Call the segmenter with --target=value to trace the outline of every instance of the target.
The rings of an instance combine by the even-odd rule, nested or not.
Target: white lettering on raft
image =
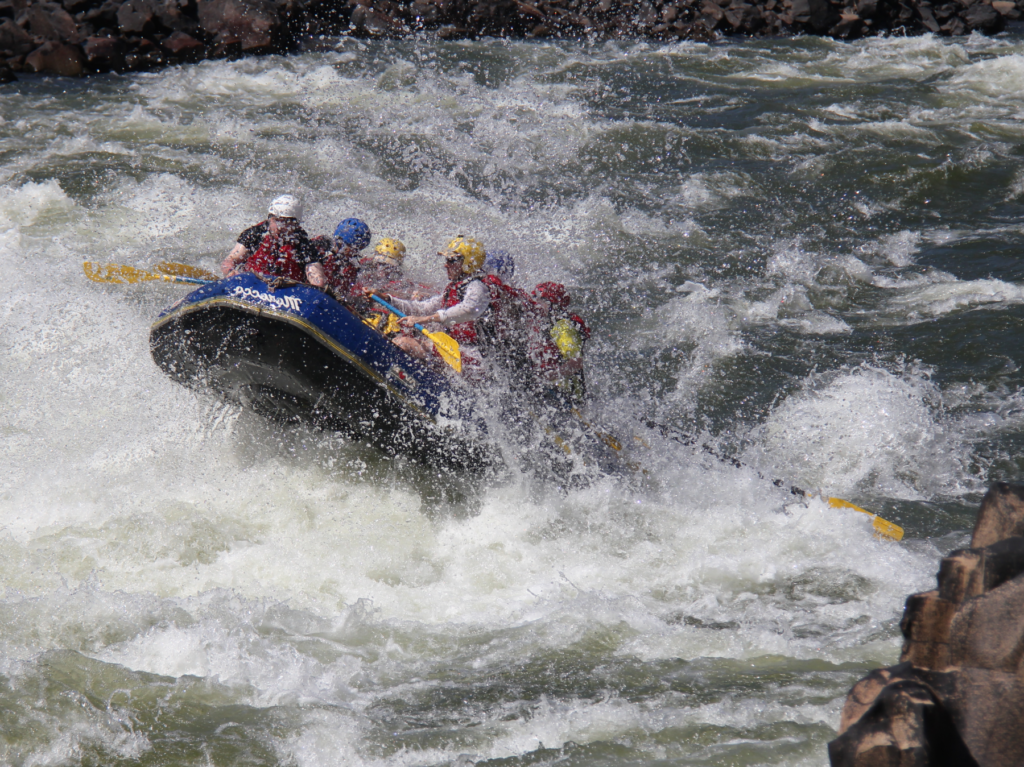
[[[231,295],[241,298],[245,298],[270,304],[275,307],[286,308],[297,312],[300,308],[303,300],[294,296],[280,297],[271,295],[248,287],[237,286],[232,290]]]

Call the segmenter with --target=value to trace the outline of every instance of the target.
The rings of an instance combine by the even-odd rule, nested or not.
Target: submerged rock
[[[842,712],[839,736],[828,745],[832,767],[879,767],[892,765],[1009,767],[1024,764],[1024,486],[996,483],[982,502],[969,549],[955,551],[941,561],[936,590],[909,596],[901,626],[905,639],[899,665],[873,672],[852,688]]]
[[[284,52],[321,47],[341,36],[392,38],[425,33],[444,40],[490,36],[520,38],[552,37],[597,40],[613,38],[710,41],[721,35],[770,36],[812,34],[848,39],[885,33],[959,35],[977,31],[989,34],[1002,30],[1007,20],[1020,19],[1023,0],[952,0],[939,4],[926,0],[64,0],[60,2],[0,1],[0,62],[10,69],[76,76],[96,72],[142,70],[199,59]]]

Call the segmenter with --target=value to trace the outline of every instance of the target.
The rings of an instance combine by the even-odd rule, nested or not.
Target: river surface
[[[1024,264],[1024,36],[894,39],[847,43],[811,38],[717,44],[341,42],[337,50],[75,80],[26,77],[0,89],[0,760],[4,765],[459,765],[824,765],[847,689],[870,669],[897,662],[905,595],[932,587],[940,556],[967,543],[978,502],[991,481],[1024,476]],[[461,232],[516,254],[520,285],[564,281],[594,332],[587,363],[592,417],[634,442],[648,474],[642,483],[609,476],[567,491],[513,465],[509,478],[460,485],[331,433],[279,425],[170,382],[149,358],[149,324],[188,288],[164,283],[101,285],[83,278],[83,260],[151,267],[163,259],[215,269],[238,235],[283,191],[303,196],[310,234],[329,232],[349,215],[407,243],[412,276],[438,280],[437,249]],[[861,504],[906,528],[901,544],[873,538],[868,516],[789,495],[772,478]],[[701,439],[690,448],[641,425],[646,418]]]

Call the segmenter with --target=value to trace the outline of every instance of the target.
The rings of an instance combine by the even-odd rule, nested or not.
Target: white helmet
[[[286,194],[275,198],[270,204],[268,211],[270,215],[281,218],[293,218],[301,221],[303,213],[303,207],[301,202],[294,195]]]

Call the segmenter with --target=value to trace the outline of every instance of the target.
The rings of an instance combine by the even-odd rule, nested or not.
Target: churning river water
[[[868,670],[897,661],[904,596],[932,586],[939,556],[966,543],[978,501],[991,481],[1024,475],[1024,266],[1024,36],[836,41],[809,38],[702,45],[343,41],[336,50],[71,81],[28,77],[0,89],[0,760],[4,765],[824,765],[847,689]],[[148,326],[187,287],[163,283],[117,286],[86,281],[83,260],[151,267],[163,259],[215,269],[242,229],[261,220],[269,199],[285,191],[303,196],[311,235],[354,215],[407,244],[412,275],[437,280],[436,249],[461,232],[516,254],[520,284],[564,281],[595,332],[587,363],[593,415],[613,431],[643,436],[644,483],[602,477],[588,487],[564,491],[515,468],[505,480],[459,484],[331,433],[281,426],[172,383],[150,360]],[[907,529],[901,544],[874,539],[867,516],[790,496],[773,477],[861,504]],[[708,448],[684,446],[640,425],[647,418],[699,437]]]

